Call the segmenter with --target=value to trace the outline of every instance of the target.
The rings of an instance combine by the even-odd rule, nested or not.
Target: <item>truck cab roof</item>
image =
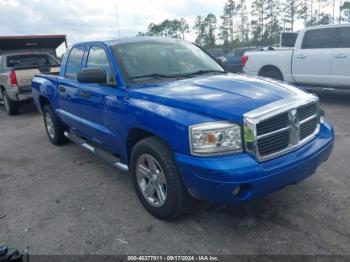
[[[312,30],[316,29],[329,28],[346,27],[350,26],[350,23],[339,23],[341,24],[337,24],[323,25],[311,26],[306,28],[300,31]]]
[[[136,37],[129,37],[125,38],[108,40],[92,41],[80,42],[76,44],[75,44],[71,47],[77,46],[90,44],[94,44],[98,43],[107,45],[108,46],[118,45],[123,44],[140,42],[149,41],[157,41],[172,42],[185,41],[183,40],[172,38],[159,37],[147,36],[138,36]]]

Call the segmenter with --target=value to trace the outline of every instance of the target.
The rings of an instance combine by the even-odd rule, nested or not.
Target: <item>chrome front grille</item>
[[[298,118],[300,121],[312,116],[316,113],[317,109],[317,105],[314,103],[311,104],[299,107],[297,112],[298,114]]]
[[[292,150],[311,140],[319,130],[319,110],[318,99],[312,95],[312,98],[302,102],[298,101],[292,101],[283,107],[282,105],[275,110],[273,108],[266,108],[266,113],[262,110],[259,114],[253,113],[245,115],[245,128],[244,126],[246,150],[250,153],[254,154],[259,161],[264,161],[279,156]]]
[[[257,134],[258,136],[278,130],[286,127],[289,126],[289,119],[288,112],[281,114],[266,120],[257,124],[256,128],[257,130]]]
[[[258,147],[260,155],[263,156],[271,154],[279,151],[287,147],[288,147],[289,143],[290,129],[283,131],[273,135],[258,139],[257,144],[258,142]]]
[[[306,138],[310,135],[316,130],[318,124],[318,120],[319,119],[315,118],[305,123],[300,126],[300,140],[302,140]]]
[[[311,103],[311,104],[304,106],[299,107],[297,110],[297,117],[300,124],[299,133],[299,140],[302,140],[301,141],[314,133],[319,123],[318,106],[319,105],[315,103]]]

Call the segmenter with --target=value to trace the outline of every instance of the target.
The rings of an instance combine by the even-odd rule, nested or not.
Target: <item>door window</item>
[[[324,29],[319,29],[309,30],[305,33],[302,45],[302,49],[311,49],[330,48],[334,48],[336,43],[337,33],[337,28],[322,28]]]
[[[340,48],[350,48],[350,27],[344,27],[340,29]]]
[[[107,82],[110,83],[115,83],[114,77],[113,76],[108,58],[103,48],[96,46],[92,47],[91,47],[88,58],[87,64],[87,68],[96,67],[102,68],[105,70],[107,77]]]
[[[75,79],[77,74],[80,70],[83,57],[85,48],[84,46],[77,46],[79,47],[74,47],[71,51],[68,58],[66,67],[65,76],[65,77]]]

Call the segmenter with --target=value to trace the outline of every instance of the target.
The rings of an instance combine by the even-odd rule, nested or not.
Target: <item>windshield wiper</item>
[[[186,74],[181,75],[181,76],[186,77],[194,76],[197,75],[201,75],[211,73],[219,73],[223,74],[227,73],[225,71],[217,70],[198,70],[198,71]]]
[[[134,80],[138,79],[149,78],[161,79],[166,78],[185,78],[197,75],[207,74],[210,73],[219,73],[223,74],[227,72],[219,70],[218,70],[199,70],[194,72],[183,74],[163,74],[155,73],[130,77],[130,80]]]
[[[131,80],[146,78],[153,78],[157,79],[168,78],[176,78],[183,77],[182,75],[168,74],[162,74],[155,73],[151,74],[141,75],[138,76],[130,77]]]

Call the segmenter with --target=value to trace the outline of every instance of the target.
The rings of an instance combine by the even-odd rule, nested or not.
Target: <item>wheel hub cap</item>
[[[138,159],[136,166],[136,173],[138,185],[141,191],[143,196],[152,206],[159,207],[163,206],[165,204],[167,196],[167,188],[165,176],[162,169],[157,161],[152,156],[147,154],[142,154]]]
[[[46,127],[48,134],[50,137],[50,138],[54,139],[55,135],[54,125],[50,115],[47,111],[45,114],[45,121]]]

